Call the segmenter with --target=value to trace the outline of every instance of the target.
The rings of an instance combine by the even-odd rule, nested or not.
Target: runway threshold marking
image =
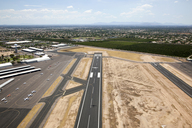
[[[100,72],[98,72],[98,76],[96,77],[100,78],[100,74],[101,76]]]
[[[90,77],[91,79],[93,76],[93,72],[91,72]]]
[[[43,104],[44,103],[39,103],[35,105],[29,112],[17,127],[18,128],[25,128],[31,120],[42,106]]]

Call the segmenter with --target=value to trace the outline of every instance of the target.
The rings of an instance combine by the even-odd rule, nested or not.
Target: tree
[[[4,56],[3,53],[1,58],[3,59],[1,60],[4,60]]]
[[[10,54],[10,57],[13,58],[14,56],[14,54]]]

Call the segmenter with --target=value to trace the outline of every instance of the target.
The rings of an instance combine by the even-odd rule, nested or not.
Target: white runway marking
[[[93,95],[94,92],[94,88],[93,86],[92,93]]]
[[[96,77],[100,78],[100,72],[98,72],[98,76]]]
[[[90,78],[94,77],[93,76],[93,72],[90,73]]]
[[[90,116],[91,115],[89,115],[87,128],[89,128]]]

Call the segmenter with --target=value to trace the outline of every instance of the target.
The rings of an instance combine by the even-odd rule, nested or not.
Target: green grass
[[[190,45],[184,45],[166,44],[161,44],[143,43],[138,43],[139,40],[135,41],[136,40],[128,41],[114,41],[107,40],[109,41],[97,42],[89,42],[75,43],[78,44],[92,46],[107,48],[117,49],[126,50],[142,52],[158,54],[165,55],[174,56],[183,57],[187,57],[192,54],[192,46]],[[145,41],[143,40],[142,40],[143,42]]]

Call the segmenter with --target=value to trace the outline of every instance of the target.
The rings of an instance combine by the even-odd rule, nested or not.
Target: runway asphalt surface
[[[168,65],[170,65],[182,72],[186,74],[187,75],[192,78],[192,62],[183,62],[181,63],[172,63]]]
[[[69,53],[65,54],[60,54],[56,56],[52,57],[52,59],[51,60],[37,63],[31,63],[26,65],[36,66],[34,67],[43,69],[41,71],[27,74],[14,77],[16,79],[15,80],[4,87],[2,92],[0,94],[0,98],[1,100],[5,96],[8,102],[7,103],[1,102],[0,103],[0,128],[12,128],[17,127],[17,126],[23,119],[27,114],[40,99],[42,96],[52,84],[55,80],[61,73],[69,63],[72,59],[72,57],[76,54],[74,53]],[[24,98],[29,94],[30,94],[32,90],[36,90],[36,94],[35,92],[32,97],[29,97],[29,101],[24,102]],[[0,80],[0,82],[4,82],[6,80],[6,81],[10,78],[4,80]],[[25,64],[20,64],[16,66],[22,66]],[[7,97],[8,94],[11,94],[11,97]],[[18,91],[14,89],[19,88]],[[40,74],[43,73],[43,75]],[[12,68],[14,67],[9,67]]]
[[[166,69],[157,63],[152,63],[150,64],[160,72],[172,82],[183,91],[189,96],[192,98],[192,87],[179,78],[177,77]]]
[[[100,53],[95,53],[93,59],[89,75],[87,82],[86,89],[83,96],[78,113],[76,120],[75,126],[73,127],[78,128],[102,128],[102,54]]]

